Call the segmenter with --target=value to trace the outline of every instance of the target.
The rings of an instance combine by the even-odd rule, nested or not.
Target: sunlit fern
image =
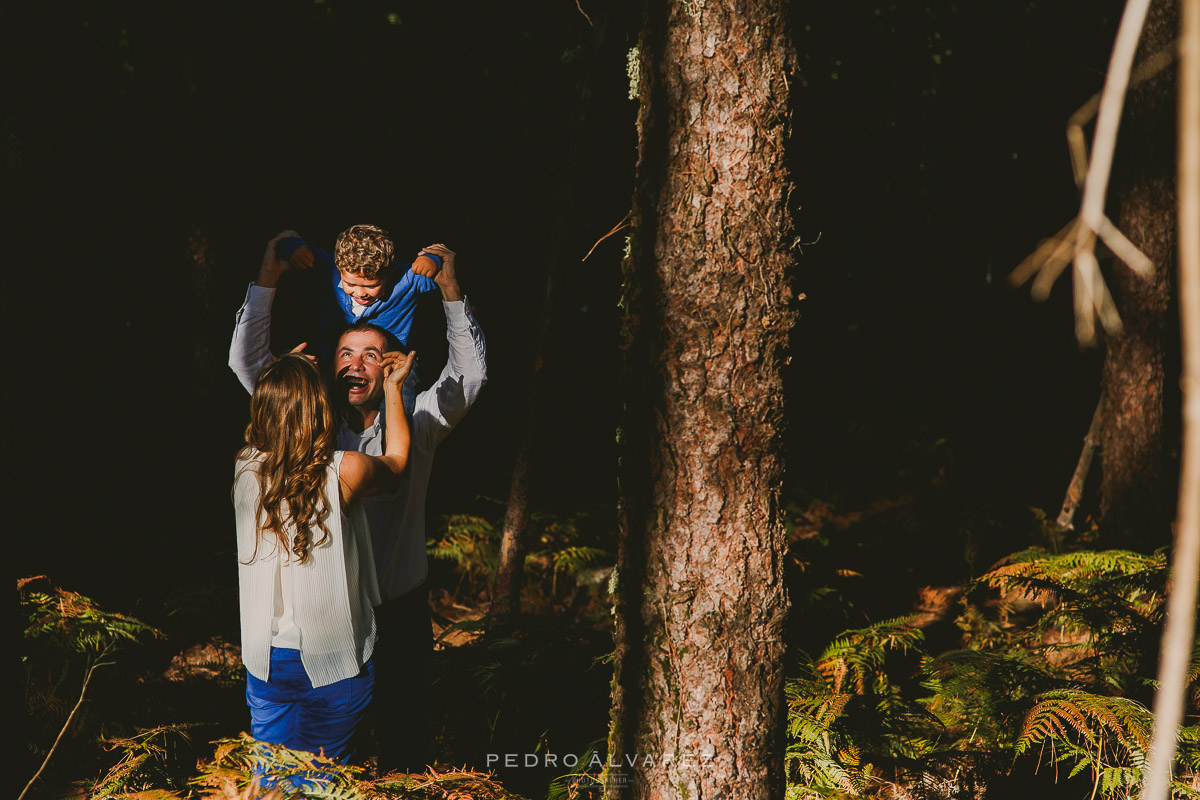
[[[131,737],[101,740],[108,750],[121,752],[120,759],[100,779],[81,785],[90,800],[98,800],[153,788],[185,789],[186,778],[177,775],[179,758],[174,757],[182,746],[190,750],[190,732],[200,726],[192,724],[158,726],[138,733]]]
[[[189,780],[190,784],[211,794],[225,792],[234,787],[241,796],[249,789],[262,791],[277,790],[282,800],[302,797],[320,800],[364,800],[356,785],[362,774],[362,767],[339,764],[320,755],[256,741],[243,732],[239,737],[217,740],[213,760],[201,765],[200,774]]]
[[[803,656],[787,686],[789,796],[808,797],[797,789],[858,795],[878,793],[884,784],[899,780],[911,796],[947,794],[947,782],[964,775],[981,782],[1010,770],[1016,759],[1028,755],[1066,766],[1065,775],[1091,774],[1096,798],[1123,798],[1132,795],[1143,775],[1152,715],[1130,692],[1149,693],[1165,594],[1166,560],[1161,553],[1149,556],[1121,551],[1051,555],[1032,549],[1015,555],[1004,565],[981,577],[967,597],[986,591],[1002,593],[997,606],[967,603],[958,621],[965,638],[963,648],[932,655],[923,652],[924,642],[911,617],[893,620],[840,635],[815,661]],[[1177,762],[1182,775],[1200,773],[1198,725],[1183,730]],[[1190,669],[1192,719],[1200,703],[1200,648],[1196,649]],[[1032,616],[1017,618],[1008,599],[1022,597],[1038,603]],[[1172,786],[1176,797],[1195,797],[1195,791],[1180,781]],[[979,782],[964,792],[962,783],[949,791],[965,798],[982,790]],[[915,668],[905,654],[921,656]]]

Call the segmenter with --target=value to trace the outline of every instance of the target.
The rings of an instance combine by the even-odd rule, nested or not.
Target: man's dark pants
[[[432,667],[432,629],[427,587],[420,586],[400,596],[387,601],[375,609],[378,638],[374,655],[376,681],[372,711],[380,747],[379,770],[381,774],[395,771],[422,772],[432,760],[431,721]]]

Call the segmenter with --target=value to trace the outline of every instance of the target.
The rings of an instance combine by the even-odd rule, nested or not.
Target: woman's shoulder
[[[238,453],[235,459],[235,477],[239,477],[246,472],[257,472],[259,466],[263,459],[263,453],[251,447],[247,447]]]

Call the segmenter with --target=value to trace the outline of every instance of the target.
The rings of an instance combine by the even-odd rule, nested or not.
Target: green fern
[[[794,677],[784,684],[788,712],[786,767],[789,783],[820,792],[836,791],[856,795],[866,792],[884,778],[922,771],[918,765],[931,754],[938,729],[937,720],[904,692],[887,671],[890,656],[919,655],[924,634],[906,617],[847,632],[830,644],[815,662],[802,656]]]
[[[257,741],[244,733],[237,737],[218,740],[213,760],[201,765],[199,774],[188,781],[193,786],[229,795],[229,790],[252,797],[257,796],[260,790],[275,789],[283,800],[303,797],[319,800],[363,800],[363,795],[356,786],[362,775],[362,767],[341,764],[323,756]]]
[[[45,575],[17,581],[21,610],[27,621],[23,635],[27,641],[60,650],[84,654],[94,653],[121,642],[137,642],[142,636],[161,637],[163,632],[134,618],[101,609],[93,600],[80,594],[52,586],[43,591],[30,590],[30,585],[49,582]]]
[[[190,731],[201,726],[194,724],[158,726],[127,738],[102,740],[108,749],[121,751],[121,758],[102,778],[82,786],[90,800],[102,800],[109,797],[157,788],[183,789],[185,782],[177,779],[172,762],[180,760],[174,757],[181,745],[190,745]]]
[[[1137,695],[1148,696],[1161,628],[1167,563],[1161,552],[1150,556],[1122,551],[1051,554],[1032,549],[1016,555],[969,586],[958,623],[966,646],[935,655],[923,653],[923,638],[909,617],[842,634],[814,661],[802,656],[785,688],[788,707],[787,773],[790,797],[815,797],[831,791],[855,796],[876,793],[884,783],[900,782],[911,796],[972,796],[990,777],[1007,771],[1023,755],[1065,766],[1067,775],[1091,774],[1096,798],[1132,797],[1143,778],[1152,719]],[[1200,774],[1200,725],[1181,732],[1177,762],[1183,775]],[[1200,703],[1200,647],[1191,663],[1192,713]],[[1175,797],[1198,797],[1197,792],[1179,781],[1172,786]],[[972,598],[990,598],[986,606],[968,601]],[[911,674],[913,655],[920,659]]]

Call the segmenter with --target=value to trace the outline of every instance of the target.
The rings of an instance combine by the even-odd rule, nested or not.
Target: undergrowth
[[[815,659],[801,654],[786,685],[788,720],[786,764],[790,799],[829,796],[983,797],[989,782],[1027,760],[1059,769],[1067,779],[1082,775],[1090,780],[1093,798],[1135,797],[1144,776],[1152,724],[1149,701],[1163,615],[1167,567],[1165,554],[1145,555],[1123,551],[1051,553],[1034,548],[1016,554],[969,585],[957,622],[962,634],[962,647],[931,655],[915,617],[897,618],[843,633]],[[1173,793],[1176,798],[1200,798],[1196,777],[1200,772],[1200,646],[1192,656],[1188,726],[1181,732]]]

